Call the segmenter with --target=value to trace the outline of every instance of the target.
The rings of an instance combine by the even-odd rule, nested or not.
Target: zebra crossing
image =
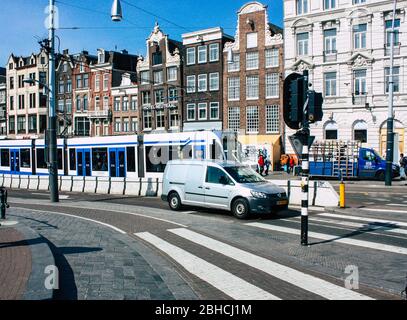
[[[296,298],[302,298],[301,293],[305,297],[309,294],[321,299],[336,300],[369,300],[377,298],[370,291],[352,290],[346,288],[344,284],[323,276],[309,273],[262,256],[242,249],[211,236],[186,228],[169,229],[157,235],[152,232],[142,232],[133,234],[168,256],[189,273],[210,285],[232,299],[247,300],[273,300],[290,299],[290,292],[297,292]],[[309,219],[322,224],[350,228],[360,228],[371,222],[378,224],[373,226],[373,229],[383,227],[380,231],[392,235],[403,236],[407,235],[407,229],[400,228],[407,227],[407,223],[377,219],[336,214],[320,213]],[[407,237],[403,238],[406,242],[404,247],[382,243],[350,238],[341,238],[333,234],[317,232],[310,232],[309,237],[324,240],[331,240],[339,245],[362,247],[370,250],[386,252],[399,255],[407,255]],[[244,224],[249,228],[256,228],[268,232],[299,236],[299,228],[295,226],[285,226],[277,225],[280,221],[267,221],[266,223],[258,222],[251,222]],[[233,272],[232,262],[240,265],[249,270],[253,270],[253,274],[260,272],[263,276],[263,283],[255,280],[243,272]],[[285,290],[275,290],[272,281],[279,281],[279,287],[285,287]],[[222,257],[217,260],[208,261],[205,256],[210,257],[215,255]],[[298,221],[297,217],[289,219],[281,219],[293,222]]]

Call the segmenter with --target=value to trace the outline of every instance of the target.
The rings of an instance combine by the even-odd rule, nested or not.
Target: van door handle
[[[203,189],[203,186],[200,186],[197,188],[202,189]]]
[[[209,187],[205,187],[206,190],[210,190],[210,188]]]

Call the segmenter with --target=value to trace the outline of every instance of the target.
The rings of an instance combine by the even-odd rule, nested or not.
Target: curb
[[[53,290],[49,290],[45,288],[44,282],[47,276],[44,271],[47,266],[51,265],[55,265],[55,260],[51,250],[45,238],[27,226],[24,226],[20,223],[14,227],[25,236],[25,238],[29,245],[31,251],[32,259],[31,273],[27,285],[26,290],[23,296],[23,300],[53,300]],[[36,239],[40,239],[37,243]]]

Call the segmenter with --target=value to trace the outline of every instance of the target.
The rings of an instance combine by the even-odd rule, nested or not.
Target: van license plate
[[[287,205],[288,204],[288,200],[283,200],[285,201],[279,201],[278,200],[277,205]]]

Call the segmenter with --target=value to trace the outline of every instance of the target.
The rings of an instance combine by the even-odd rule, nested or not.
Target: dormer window
[[[31,58],[30,63],[30,65],[34,65],[35,63],[33,58]]]
[[[12,63],[10,63],[9,66],[9,70],[12,70],[14,68],[14,64]]]
[[[23,63],[24,65],[23,61],[20,61],[19,63],[19,67],[23,67]]]
[[[99,65],[100,63],[104,63],[105,61],[105,55],[104,51],[99,51],[98,54],[98,61]]]

